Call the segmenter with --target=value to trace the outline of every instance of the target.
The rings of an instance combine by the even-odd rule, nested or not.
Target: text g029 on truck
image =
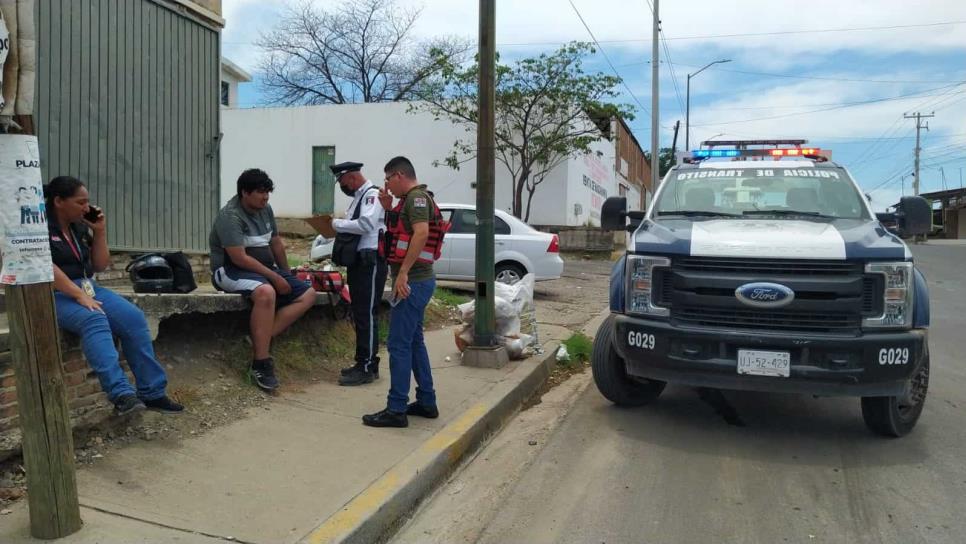
[[[609,198],[602,208],[602,225],[606,230],[629,230],[627,253],[615,264],[610,281],[610,315],[595,339],[592,366],[595,383],[602,394],[617,405],[644,405],[658,396],[667,383],[727,389],[859,397],[866,426],[880,435],[903,436],[918,422],[928,389],[929,370],[927,285],[904,241],[886,230],[847,171],[827,158],[827,152],[804,146],[805,140],[759,140],[704,143],[715,147],[696,151],[667,173],[647,212],[627,212],[625,198]],[[921,197],[905,197],[892,221],[907,235],[925,234],[931,226],[931,207]]]

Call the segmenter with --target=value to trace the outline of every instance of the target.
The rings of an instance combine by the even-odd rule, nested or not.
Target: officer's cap
[[[354,162],[345,162],[329,166],[334,175],[337,180],[344,174],[349,172],[360,171],[363,165],[362,163]]]

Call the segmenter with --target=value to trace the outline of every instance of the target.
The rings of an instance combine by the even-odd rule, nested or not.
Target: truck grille
[[[757,260],[693,257],[673,258],[671,268],[656,269],[654,279],[656,304],[670,308],[672,322],[680,326],[740,330],[858,335],[863,318],[881,312],[882,282],[878,276],[866,276],[861,262],[766,259]],[[748,282],[779,282],[795,291],[796,299],[787,306],[775,309],[754,308],[742,304],[734,295],[736,289]]]
[[[857,262],[826,260],[783,260],[779,259],[747,260],[728,258],[696,257],[686,257],[675,260],[674,264],[675,270],[698,272],[723,273],[728,274],[733,273],[753,275],[822,275],[829,276],[859,274],[863,273],[863,265]]]
[[[815,312],[798,312],[749,309],[745,310],[733,309],[686,308],[674,312],[675,318],[679,324],[698,327],[745,328],[773,331],[836,333],[856,331],[861,324],[861,316],[848,314],[832,315]]]

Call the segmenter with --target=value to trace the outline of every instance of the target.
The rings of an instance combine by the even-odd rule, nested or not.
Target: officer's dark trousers
[[[347,268],[348,274],[348,282],[352,303],[352,310],[356,336],[356,347],[355,362],[367,371],[377,371],[377,356],[379,348],[379,334],[378,315],[388,272],[387,262],[373,250],[363,250],[358,253],[357,263]]]

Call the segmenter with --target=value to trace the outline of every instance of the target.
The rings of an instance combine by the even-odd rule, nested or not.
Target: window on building
[[[221,95],[220,99],[221,105],[228,107],[229,106],[230,86],[228,82],[222,80],[221,85]]]

